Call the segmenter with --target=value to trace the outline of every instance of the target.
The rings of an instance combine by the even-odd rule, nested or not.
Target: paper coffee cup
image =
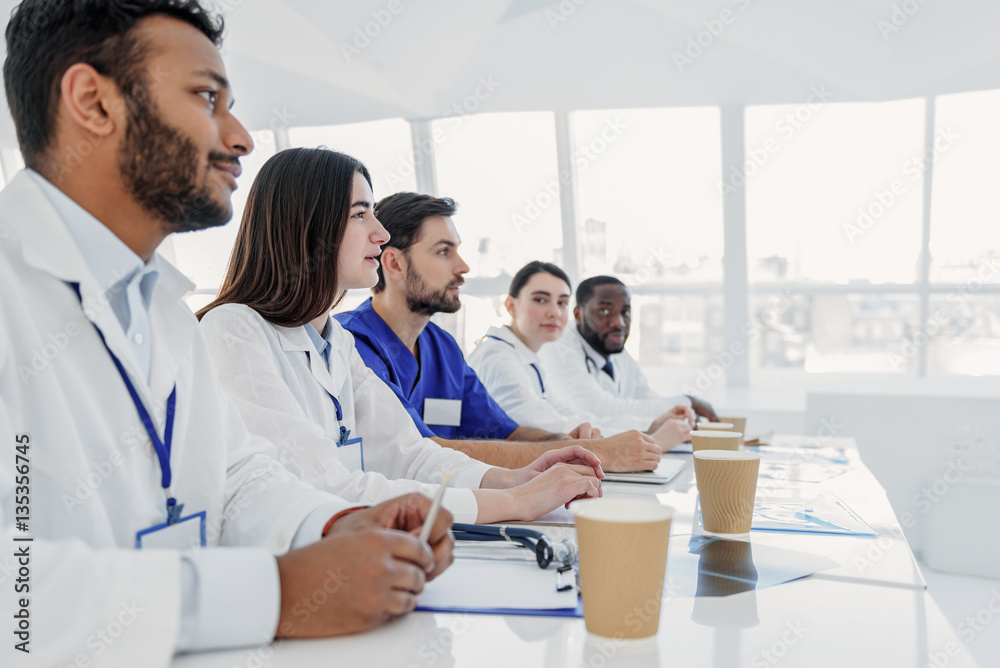
[[[638,639],[657,635],[671,521],[674,509],[646,499],[598,498],[579,501],[572,505],[579,547],[580,583],[586,629],[591,633],[608,638]]]
[[[704,430],[700,430],[691,431],[692,449],[695,452],[702,450],[738,450],[741,442],[742,433],[733,431]]]
[[[725,534],[742,534],[750,531],[761,455],[752,452],[721,450],[702,450],[694,453],[694,466],[697,486],[699,493],[703,527],[706,532]]]
[[[730,431],[731,430],[735,431],[735,424],[728,421],[723,420],[718,422],[701,422],[697,423],[698,430]]]
[[[720,421],[726,423],[731,423],[734,425],[732,430],[742,434],[746,434],[747,417],[720,417]],[[741,438],[741,446],[743,442],[743,438]]]

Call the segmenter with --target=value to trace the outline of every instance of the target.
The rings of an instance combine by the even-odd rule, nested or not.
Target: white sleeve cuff
[[[309,513],[300,525],[291,543],[290,550],[300,549],[319,541],[322,537],[323,530],[328,522],[337,514],[345,510],[344,503],[330,503],[318,507]],[[357,506],[367,505],[362,503]]]
[[[460,488],[449,488],[445,494],[442,504],[443,507],[452,513],[454,521],[460,523],[476,523],[478,516],[478,503],[473,490]]]
[[[264,549],[215,547],[182,552],[182,616],[177,652],[200,651],[268,644],[272,642],[277,629],[280,611],[280,581],[275,557]]]
[[[466,467],[459,471],[452,481],[450,486],[456,488],[477,489],[481,487],[482,480],[490,469],[495,468],[488,464],[474,460],[471,460]]]

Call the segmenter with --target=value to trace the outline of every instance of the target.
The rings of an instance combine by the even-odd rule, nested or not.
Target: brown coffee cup
[[[648,499],[599,498],[579,501],[572,505],[579,547],[580,583],[586,629],[591,633],[610,638],[638,639],[657,635],[671,521],[673,509]]]
[[[691,432],[692,446],[693,452],[704,450],[738,450],[741,442],[742,433],[733,431],[703,430],[696,430]]]
[[[699,492],[702,521],[705,532],[725,534],[742,534],[750,531],[751,526],[760,460],[761,456],[757,453],[743,451],[721,450],[702,450],[694,453],[694,465],[697,487]]]
[[[732,430],[745,435],[746,431],[747,417],[720,417],[720,421],[726,423],[731,423],[734,425]],[[743,438],[741,438],[741,446],[743,442]]]
[[[707,431],[705,430],[724,431],[728,431],[735,430],[735,424],[728,421],[722,420],[718,422],[700,422],[697,424],[698,430]]]

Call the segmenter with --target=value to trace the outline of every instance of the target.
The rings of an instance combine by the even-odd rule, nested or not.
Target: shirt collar
[[[495,337],[512,346],[517,354],[520,360],[526,364],[539,364],[540,360],[539,356],[524,344],[516,334],[511,330],[509,326],[505,325],[501,327],[490,327],[486,335],[488,337]]]
[[[158,257],[155,253],[147,264],[107,227],[71,198],[34,170],[28,169],[27,173],[48,198],[64,223],[80,252],[88,269],[97,282],[98,288],[103,292],[108,292],[117,287],[121,291],[137,280],[145,306],[148,310],[160,272]]]
[[[332,328],[330,328],[329,319],[324,329],[327,334],[326,338],[318,332],[311,322],[305,323],[304,328],[316,349],[329,366],[329,355],[332,345],[329,337]]]

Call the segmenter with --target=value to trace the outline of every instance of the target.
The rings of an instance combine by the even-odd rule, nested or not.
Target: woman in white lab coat
[[[623,417],[612,420],[598,418],[583,410],[567,413],[554,406],[547,397],[544,371],[538,352],[541,346],[561,338],[569,320],[571,288],[569,278],[562,269],[551,263],[533,261],[521,268],[513,278],[504,305],[511,318],[511,325],[490,328],[467,358],[469,363],[493,398],[510,417],[519,424],[567,433],[580,423],[590,423],[597,432],[611,434],[647,426],[648,418]],[[649,427],[649,432],[665,451],[689,439],[691,421],[695,417],[688,407],[676,406]]]
[[[218,375],[239,408],[249,429],[278,444],[281,463],[312,485],[365,505],[414,491],[432,495],[446,471],[454,472],[444,504],[460,522],[533,519],[578,497],[600,495],[598,459],[580,446],[548,452],[523,470],[493,468],[420,436],[414,423],[393,392],[363,363],[350,336],[328,313],[347,289],[372,287],[377,281],[377,258],[389,235],[373,215],[374,200],[368,170],[352,157],[325,149],[291,149],[276,154],[263,166],[251,189],[225,279],[217,298],[198,313]]]

